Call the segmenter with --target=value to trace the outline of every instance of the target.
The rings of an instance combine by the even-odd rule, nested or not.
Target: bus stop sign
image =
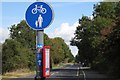
[[[26,11],[25,18],[27,23],[32,29],[37,30],[42,30],[50,25],[53,19],[53,12],[51,8],[47,3],[43,2],[36,2],[32,4],[31,4]]]

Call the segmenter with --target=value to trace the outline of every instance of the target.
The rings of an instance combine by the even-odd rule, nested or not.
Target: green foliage
[[[65,59],[69,58],[70,61],[74,60],[73,59],[73,56],[70,50],[69,49],[69,48],[66,44],[62,38],[56,37],[58,38],[51,39],[52,43],[51,48],[51,54],[53,55],[51,55],[53,59],[55,65],[56,64],[57,64],[64,61]],[[58,54],[59,54],[59,55],[58,56]],[[71,60],[71,59],[72,59],[73,60]]]
[[[93,15],[94,17],[99,16],[107,18],[115,18],[115,14],[114,16],[116,4],[115,2],[110,2],[104,3],[106,2],[102,2],[100,3],[99,3],[95,5],[94,6],[94,10]]]
[[[91,65],[91,67],[100,71],[106,72],[108,74],[117,78],[120,78],[120,61],[120,56],[119,52],[120,48],[120,2],[115,3],[115,2],[110,3],[106,3],[102,2],[103,3],[99,3],[95,5],[94,4],[93,18],[91,21],[87,16],[83,16],[79,21],[80,26],[78,26],[75,32],[75,37],[72,39],[71,44],[72,45],[74,45],[78,47],[79,51],[78,50],[78,54],[76,57],[76,61],[79,62],[77,61],[85,62],[86,59],[87,63]]]
[[[28,68],[29,66],[27,65],[31,64],[27,61],[29,61],[30,54],[33,54],[29,49],[24,47],[24,46],[21,45],[21,43],[11,39],[7,39],[3,45],[2,51],[3,51],[2,57],[2,61],[3,69],[2,67],[3,73],[6,72],[7,72],[21,68],[25,68],[24,67]]]
[[[11,28],[10,26],[10,37],[15,40],[21,43],[22,45],[32,49],[35,48],[35,41],[36,43],[35,38],[35,34],[36,32],[29,27],[23,19],[20,23],[15,26],[14,24]]]
[[[28,26],[25,21],[26,20],[22,20],[19,24],[15,25],[12,25],[10,28],[10,39],[6,39],[6,40],[2,47],[2,65],[3,63],[2,68],[3,75],[6,71],[7,72],[23,68],[28,68],[32,70],[35,70],[35,54],[36,50],[35,52],[36,46],[36,32],[29,27]],[[72,56],[70,49],[69,51],[69,47],[66,44],[62,38],[58,38],[50,39],[45,33],[44,35],[44,45],[46,46],[50,46],[50,55],[51,55],[50,59],[51,63],[51,68],[52,66],[52,64],[59,64],[60,62],[64,62],[66,58],[67,59],[72,62],[73,58],[73,54]]]

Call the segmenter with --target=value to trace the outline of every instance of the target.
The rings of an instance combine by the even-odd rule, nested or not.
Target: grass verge
[[[59,64],[53,65],[53,68],[51,69],[63,68],[65,65],[70,64],[74,64],[72,63],[61,63]]]
[[[12,72],[8,72],[3,75],[2,74],[2,78],[15,78],[24,77],[28,75],[35,74],[35,71],[32,71],[28,69],[20,69]]]

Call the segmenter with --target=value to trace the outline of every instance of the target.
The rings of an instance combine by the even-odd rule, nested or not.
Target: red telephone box
[[[50,46],[44,46],[43,49],[43,77],[49,77],[50,75]]]

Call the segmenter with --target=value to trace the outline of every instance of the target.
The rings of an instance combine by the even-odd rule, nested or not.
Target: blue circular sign
[[[32,4],[28,7],[28,8],[25,15],[26,20],[28,25],[35,30],[42,30],[47,27],[49,26],[53,19],[53,12],[51,8],[47,3],[43,2],[36,2]]]

